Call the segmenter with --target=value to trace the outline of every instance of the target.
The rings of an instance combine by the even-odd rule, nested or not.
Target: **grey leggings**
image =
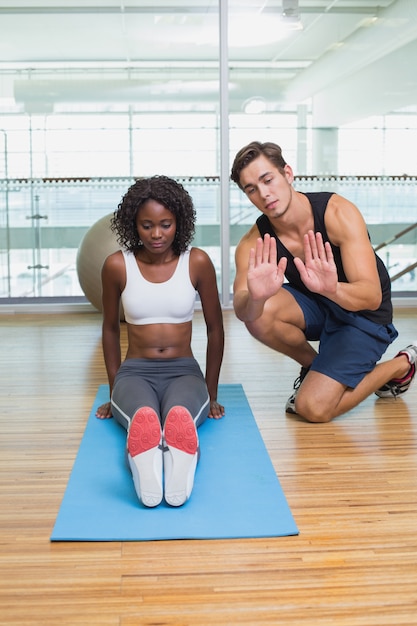
[[[192,416],[196,427],[200,426],[207,417],[210,405],[209,396],[204,377],[196,360],[192,356],[173,359],[128,359],[123,362],[116,375],[111,399],[113,415],[118,422],[127,430],[134,414],[141,407],[148,406],[154,409],[160,418],[162,427],[169,410],[174,406],[180,405],[186,407]]]

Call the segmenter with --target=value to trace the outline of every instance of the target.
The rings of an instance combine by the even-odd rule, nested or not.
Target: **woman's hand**
[[[99,406],[95,414],[97,418],[102,419],[107,419],[112,417],[111,402],[108,402],[104,404],[100,406]]]
[[[223,406],[216,401],[217,400],[214,400],[210,401],[210,409],[208,415],[209,418],[218,419],[224,416],[225,412],[224,406]]]

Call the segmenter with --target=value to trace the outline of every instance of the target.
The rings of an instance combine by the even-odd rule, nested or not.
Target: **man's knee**
[[[251,335],[258,340],[265,343],[267,337],[270,336],[271,330],[265,322],[262,317],[252,322],[245,322],[245,326]]]
[[[328,407],[322,403],[312,402],[306,398],[297,394],[295,402],[295,409],[297,414],[306,420],[311,423],[328,423],[333,419],[333,415],[329,407]]]
[[[329,422],[335,417],[340,414],[340,403],[346,390],[344,385],[317,371],[310,370],[301,385],[295,399],[295,411],[303,418],[312,423],[325,423]]]
[[[261,329],[257,323],[256,321],[254,322],[245,322],[245,325],[250,334],[255,337],[258,338],[257,335],[260,333]]]

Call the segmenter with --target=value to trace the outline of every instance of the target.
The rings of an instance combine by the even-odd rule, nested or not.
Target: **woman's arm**
[[[217,286],[215,270],[212,262],[205,252],[197,248],[192,248],[190,258],[191,277],[200,296],[207,332],[206,367],[206,382],[210,397],[210,408],[209,417],[220,418],[224,413],[224,407],[217,402],[218,384],[224,349],[224,334],[223,319]]]
[[[115,377],[121,363],[120,332],[120,300],[122,288],[121,286],[125,278],[125,267],[121,251],[108,256],[102,268],[102,299],[103,311],[102,334],[102,345],[105,364],[111,395]],[[111,417],[111,410],[110,401],[97,409],[97,417],[104,418]]]

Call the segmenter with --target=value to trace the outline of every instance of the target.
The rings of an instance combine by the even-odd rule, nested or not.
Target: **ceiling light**
[[[243,109],[246,114],[263,114],[266,110],[266,103],[264,98],[256,96],[245,101],[243,105]]]
[[[299,9],[298,0],[282,0],[282,13],[281,18],[283,22],[288,30],[302,30],[303,26],[302,27],[301,19],[299,13]]]

